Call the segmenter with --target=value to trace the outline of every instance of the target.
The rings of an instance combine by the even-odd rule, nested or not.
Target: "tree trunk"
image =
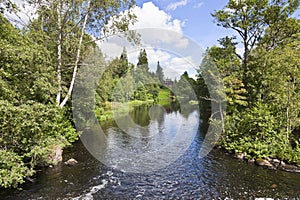
[[[288,144],[289,140],[289,134],[291,129],[290,126],[290,115],[289,111],[290,99],[290,91],[289,80],[287,83],[287,99],[286,114],[286,141]]]
[[[247,74],[248,70],[248,63],[249,51],[248,44],[247,31],[245,31],[245,38],[243,39],[244,47],[244,51],[243,66],[243,80],[246,91],[248,88],[248,78]]]
[[[57,24],[58,22],[58,31],[57,48],[57,78],[58,90],[56,100],[57,106],[59,106],[61,99],[61,90],[62,92],[61,80],[62,74],[61,76],[62,58],[62,28],[61,13],[62,5],[60,1],[60,0],[58,2],[57,8],[58,18]]]
[[[222,133],[225,133],[225,123],[224,114],[222,106],[222,102],[219,102],[219,109],[221,120],[222,129]]]
[[[89,0],[87,6],[87,12],[84,18],[83,24],[82,26],[81,33],[78,46],[76,58],[71,82],[66,96],[60,105],[59,105],[61,108],[64,107],[70,97],[72,93],[75,81],[76,78],[79,61],[80,59],[81,49],[83,38],[85,31],[86,26],[88,17],[90,10],[90,6],[91,0]]]

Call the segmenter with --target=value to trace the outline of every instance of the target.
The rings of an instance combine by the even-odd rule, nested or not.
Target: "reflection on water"
[[[46,169],[37,176],[34,183],[25,184],[22,191],[14,190],[0,191],[0,199],[125,199],[210,199],[214,198],[252,199],[256,197],[287,199],[300,197],[300,175],[281,171],[272,171],[238,161],[215,149],[206,158],[198,159],[198,153],[201,147],[202,136],[198,131],[185,153],[169,166],[151,173],[129,173],[113,167],[106,167],[89,154],[80,141],[72,148],[65,150],[64,160],[73,157],[80,162],[75,166],[71,167],[61,164],[55,167]],[[180,112],[181,108],[169,106],[139,106],[130,113],[131,119],[145,130],[136,134],[150,137],[136,137],[126,134],[116,126],[115,121],[104,122],[102,126],[110,144],[117,144],[126,148],[130,147],[132,151],[138,153],[153,150],[169,143],[178,128],[178,121],[189,122],[195,125],[190,120],[199,115],[193,108],[185,109],[185,113]],[[187,126],[185,132],[196,131],[201,127]],[[170,153],[171,149],[165,152]]]

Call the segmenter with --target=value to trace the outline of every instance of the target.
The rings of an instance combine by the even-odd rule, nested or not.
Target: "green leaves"
[[[218,69],[225,85],[226,97],[228,103],[225,129],[225,133],[220,142],[224,147],[237,153],[247,153],[248,156],[258,158],[275,157],[293,163],[300,163],[299,148],[299,141],[293,137],[292,131],[300,126],[300,91],[299,86],[300,70],[299,66],[300,58],[299,32],[300,28],[299,20],[291,17],[299,5],[299,1],[295,0],[261,1],[256,0],[242,1],[230,0],[223,10],[216,11],[213,15],[218,25],[223,27],[233,29],[241,38],[244,45],[244,55],[242,58],[236,55],[235,48],[236,44],[232,42],[233,38],[224,38],[220,40],[221,47],[213,47],[208,50],[208,54],[214,62]],[[241,59],[241,63],[237,57]]]
[[[28,168],[27,168],[22,160],[22,157],[10,150],[2,150],[0,149],[0,186],[6,188],[13,187],[17,187],[18,185],[19,184],[24,182],[24,178],[28,176],[32,172],[27,172]]]
[[[76,140],[78,136],[71,124],[66,118],[63,110],[60,109],[53,105],[44,105],[39,103],[23,104],[20,106],[14,106],[7,101],[0,100],[0,113],[1,117],[0,122],[0,158],[0,173],[2,178],[0,181],[0,186],[4,187],[17,186],[18,184],[23,182],[23,178],[34,172],[34,168],[40,165],[46,165],[52,162],[48,157],[51,153],[49,148],[54,145],[58,145],[62,147],[68,145]],[[12,171],[11,175],[6,172]],[[2,156],[7,158],[3,159],[2,160]]]

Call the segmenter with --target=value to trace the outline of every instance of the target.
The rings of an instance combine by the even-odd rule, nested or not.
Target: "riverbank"
[[[153,100],[142,101],[136,100],[132,100],[134,101],[124,102],[126,103],[114,102],[105,102],[103,107],[99,108],[96,108],[95,112],[96,118],[97,116],[98,121],[104,121],[113,119],[115,114],[116,114],[119,116],[125,115],[127,113],[133,110],[135,106],[137,106],[145,104],[150,104],[154,102]]]
[[[255,165],[272,170],[280,170],[289,172],[300,173],[300,168],[298,165],[294,164],[289,164],[282,160],[280,160],[276,158],[272,158],[268,157],[263,159],[264,158],[251,158],[246,154],[248,153],[239,153],[237,154],[232,151],[229,151],[225,148],[220,145],[219,145],[215,147],[225,153],[230,155],[238,160],[245,162],[246,162],[251,165]]]
[[[103,103],[102,107],[99,107],[95,109],[95,114],[99,122],[100,121],[104,121],[113,119],[115,114],[119,115],[117,116],[122,116],[131,111],[135,108],[133,107],[139,106],[145,104],[150,104],[154,103],[154,99],[148,99],[144,101],[138,100],[133,100],[126,102],[107,102]],[[170,104],[170,100],[172,99],[171,91],[167,88],[161,88],[159,91],[156,104],[157,103],[161,105],[168,104]]]

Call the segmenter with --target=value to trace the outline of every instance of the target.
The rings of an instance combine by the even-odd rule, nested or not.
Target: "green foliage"
[[[18,185],[19,184],[24,182],[24,178],[32,173],[32,170],[30,173],[22,160],[22,157],[10,150],[2,150],[1,148],[0,153],[0,178],[1,176],[0,182],[0,186],[5,188],[12,187],[17,187]]]
[[[164,80],[164,75],[162,67],[161,67],[159,62],[158,61],[157,67],[156,74],[155,74],[158,79],[160,82],[162,84]]]
[[[288,1],[283,0],[277,1],[238,1],[230,0],[224,9],[217,11],[213,14],[218,25],[232,29],[241,37],[244,47],[244,56],[237,55],[234,38],[225,37],[219,40],[221,47],[214,46],[208,49],[201,67],[216,66],[224,84],[227,103],[227,109],[224,132],[218,144],[235,153],[246,153],[249,158],[265,158],[269,157],[276,158],[300,165],[299,140],[293,134],[293,130],[300,128],[300,106],[299,101],[300,97],[299,82],[300,73],[299,62],[300,48],[299,41],[299,20],[291,17],[300,4],[298,0]],[[210,90],[210,95],[204,82],[205,74],[200,70],[197,82],[199,88],[198,97],[209,100],[214,101],[213,94],[222,94],[222,91]],[[201,100],[200,106],[209,107],[208,102]]]
[[[55,92],[55,87],[52,82],[55,75],[52,67],[48,62],[49,53],[43,46],[35,44],[31,38],[26,34],[20,34],[18,30],[13,27],[8,21],[0,16],[0,82],[2,82],[0,89],[0,99],[5,99],[16,102],[32,100],[44,103],[48,103],[53,101],[52,97]]]
[[[138,58],[137,68],[139,68],[143,70],[144,72],[148,72],[149,70],[148,61],[147,54],[145,49],[141,49]]]
[[[15,172],[14,176],[19,177],[12,180],[10,176],[1,176],[3,181],[1,185],[3,187],[15,186],[19,183],[23,182],[23,178],[33,173],[36,166],[50,164],[49,156],[51,153],[51,146],[59,145],[59,146],[63,147],[70,144],[70,142],[74,142],[78,137],[70,121],[66,120],[66,117],[64,111],[52,105],[46,105],[38,103],[27,104],[23,104],[19,106],[14,106],[8,102],[1,100],[0,103],[0,113],[1,117],[0,122],[0,133],[1,139],[0,144],[1,156],[8,155],[12,160],[11,164],[3,160],[0,170],[4,173],[11,168],[21,168]]]
[[[33,34],[29,31],[21,32],[10,24],[7,20],[0,16],[0,117],[0,178],[0,187],[15,187],[24,182],[24,178],[33,175],[37,167],[52,164],[53,147],[58,146],[63,147],[75,141],[78,137],[65,109],[60,109],[53,105],[56,91],[55,76],[50,50],[38,42],[41,36],[37,32]]]
[[[185,71],[180,77],[179,81],[175,83],[172,87],[172,91],[174,92],[177,97],[182,98],[186,98],[190,100],[194,100],[196,99],[195,92],[195,87],[196,83],[195,80],[189,77],[187,72]]]

